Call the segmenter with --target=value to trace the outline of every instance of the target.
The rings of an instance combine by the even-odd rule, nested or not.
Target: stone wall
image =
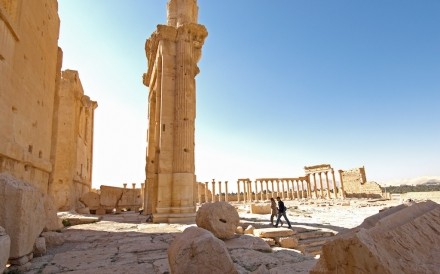
[[[372,197],[370,198],[377,197],[382,197],[382,191],[379,184],[375,182],[367,182],[366,175],[364,166],[359,168],[355,168],[350,170],[341,171],[341,176],[343,181],[344,189],[347,197]]]
[[[97,103],[84,94],[81,82],[77,71],[67,70],[62,72],[59,91],[56,98],[56,105],[54,118],[53,149],[54,167],[50,182],[50,192],[55,199],[56,207],[60,210],[70,210],[80,207],[77,204],[78,199],[84,194],[90,191],[91,187],[92,163],[93,133],[94,110],[97,106]]]
[[[19,179],[29,182],[43,192],[47,193],[49,173],[53,170],[50,159],[52,140],[52,122],[58,63],[58,38],[60,22],[57,12],[57,0],[43,0],[39,1],[27,1],[25,5],[20,1],[0,1],[0,129],[0,173],[9,173]]]
[[[3,179],[0,189],[0,223],[11,237],[11,257],[18,258],[29,255],[36,238],[43,229],[57,229],[58,225],[54,203],[70,208],[81,193],[90,187],[93,119],[87,120],[86,112],[93,110],[93,102],[83,95],[74,105],[74,113],[64,113],[71,102],[65,101],[64,94],[69,90],[59,89],[65,79],[61,79],[62,53],[58,46],[60,24],[57,0],[26,1],[22,0],[0,0],[0,175]],[[67,136],[61,129],[60,124],[75,124],[72,128],[79,128],[83,125],[84,130],[90,129],[67,145],[69,149],[62,148],[62,142]],[[61,189],[66,188],[65,195],[58,195],[51,182],[59,182],[58,178],[66,178]],[[66,151],[73,159],[61,164],[64,160],[61,151]],[[69,88],[77,94],[83,94],[79,84]],[[64,169],[73,171],[67,175],[57,175]],[[69,75],[69,80],[79,81],[77,77]]]

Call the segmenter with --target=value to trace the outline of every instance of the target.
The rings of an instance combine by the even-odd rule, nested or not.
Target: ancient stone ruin
[[[205,27],[197,23],[198,19],[198,13],[197,0],[169,0],[168,5],[167,25],[158,25],[156,30],[146,42],[146,53],[148,61],[148,70],[144,75],[143,83],[149,88],[149,118],[145,192],[144,213],[153,215],[153,222],[179,222],[194,221],[196,209],[197,193],[194,160],[194,145],[196,100],[196,87],[195,76],[200,72],[197,64],[201,56],[201,48],[208,33]]]
[[[78,199],[85,193],[91,190],[91,183],[94,111],[98,105],[84,94],[79,77],[78,72],[71,70],[61,71],[63,52],[58,46],[60,23],[58,15],[58,4],[56,0],[40,1],[0,1],[0,165],[0,225],[11,238],[10,251],[5,257],[9,257],[12,264],[25,265],[32,256],[32,249],[37,238],[42,231],[59,229],[61,224],[56,215],[57,210],[74,210],[78,205]]]

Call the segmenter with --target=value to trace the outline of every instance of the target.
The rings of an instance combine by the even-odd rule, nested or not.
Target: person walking
[[[274,222],[273,221],[274,216],[276,219],[278,215],[278,210],[276,202],[274,199],[275,198],[270,198],[271,204],[271,213],[270,222],[273,227]],[[283,223],[281,220],[281,225],[282,227]]]
[[[286,215],[286,206],[285,208],[284,202],[282,202],[280,197],[277,197],[278,205],[278,215],[276,223],[274,226],[274,227],[278,227],[278,224],[280,221],[282,215],[287,222],[288,226],[288,228],[291,228],[291,224]]]

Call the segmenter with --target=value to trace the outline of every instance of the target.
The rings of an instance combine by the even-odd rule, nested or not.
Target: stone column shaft
[[[333,168],[331,169],[333,182],[334,194],[336,200],[338,197],[338,191],[336,183],[335,176]]]

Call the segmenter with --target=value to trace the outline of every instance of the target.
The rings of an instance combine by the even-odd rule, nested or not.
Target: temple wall
[[[54,136],[54,167],[50,185],[50,191],[55,200],[56,206],[59,210],[70,210],[76,208],[78,199],[85,193],[89,192],[91,188],[91,178],[93,139],[93,118],[94,110],[97,106],[96,102],[90,100],[89,96],[84,96],[84,92],[77,71],[67,70],[62,72],[59,91],[57,98],[56,110],[54,114],[55,125],[53,134]]]
[[[21,180],[29,182],[42,192],[47,194],[49,173],[53,169],[50,161],[51,149],[52,119],[56,86],[56,81],[58,58],[58,38],[60,22],[57,12],[58,7],[56,0],[28,1],[24,4],[22,0],[0,2],[0,126],[0,172],[8,173]]]

